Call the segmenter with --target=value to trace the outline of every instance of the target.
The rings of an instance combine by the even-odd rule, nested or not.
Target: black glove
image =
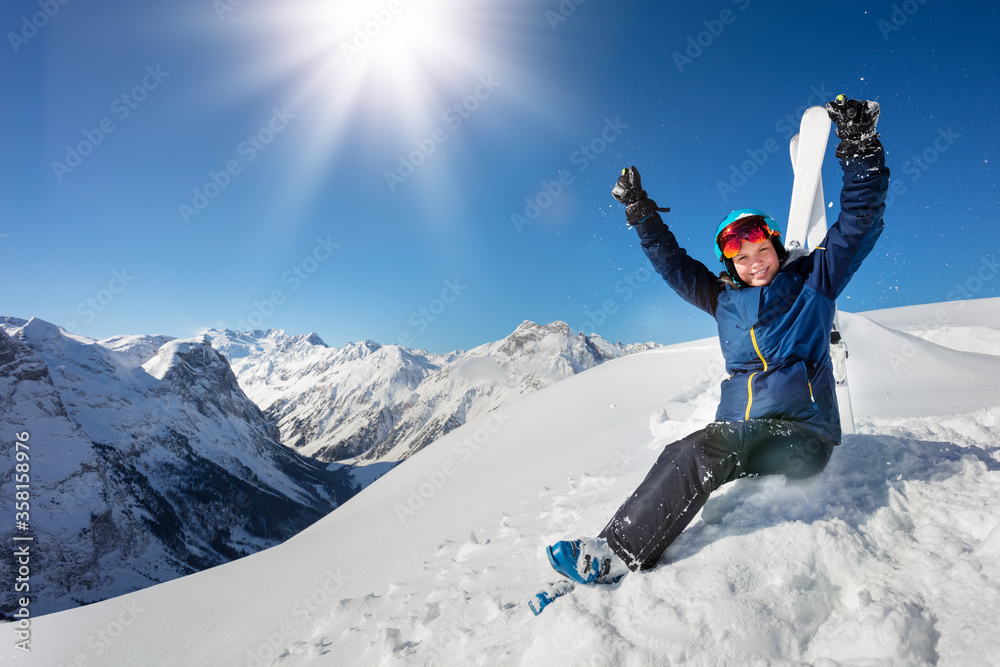
[[[635,224],[658,211],[669,211],[669,209],[659,209],[654,201],[650,200],[641,185],[641,180],[638,170],[632,166],[622,170],[622,174],[611,192],[616,200],[626,205],[626,215],[628,224]]]
[[[837,125],[836,136],[842,140],[836,151],[837,158],[841,158],[873,154],[881,145],[876,127],[880,111],[879,102],[849,99],[840,94],[836,99],[826,105],[830,118]]]

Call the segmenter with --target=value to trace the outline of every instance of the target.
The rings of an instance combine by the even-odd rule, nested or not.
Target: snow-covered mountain
[[[564,322],[542,326],[526,321],[505,339],[463,352],[436,354],[368,341],[339,348],[328,348],[317,335],[290,336],[279,330],[240,332],[211,330],[206,334],[214,346],[228,358],[245,393],[280,427],[282,443],[323,462],[355,458],[371,461],[396,461],[406,458],[469,420],[493,411],[505,403],[611,359],[657,347],[653,343],[626,345],[608,342],[596,335],[574,334]]]
[[[0,475],[0,495],[13,512],[16,489],[25,497],[27,530],[19,530],[12,517],[0,527],[0,538],[5,544],[30,545],[30,592],[35,613],[46,613],[115,596],[216,565],[281,542],[329,512],[356,491],[349,474],[333,471],[280,445],[277,430],[241,390],[226,360],[203,340],[176,340],[153,336],[125,336],[99,341],[72,335],[45,321],[4,318],[0,320],[0,429],[8,446],[13,473],[15,433],[25,434],[27,460],[20,462],[28,483],[16,488],[13,474]],[[12,583],[20,567],[9,548],[0,561],[0,579]],[[14,587],[4,585],[0,608],[7,615],[17,607]],[[15,536],[33,536],[33,541],[11,542]]]
[[[713,419],[723,370],[717,340],[709,339],[619,358],[479,416],[410,457],[328,516],[281,545],[246,558],[116,599],[30,620],[31,664],[244,666],[351,665],[664,665],[1000,665],[1000,636],[995,631],[1000,581],[1000,298],[854,315],[842,313],[859,434],[846,436],[822,476],[796,484],[777,477],[739,480],[720,489],[654,569],[607,587],[578,588],[535,619],[523,603],[553,576],[543,546],[565,537],[596,533],[641,479],[666,444]],[[0,649],[5,663],[28,657],[8,640]]]

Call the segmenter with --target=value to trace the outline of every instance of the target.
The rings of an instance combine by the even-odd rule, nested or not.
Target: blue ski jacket
[[[685,300],[712,315],[717,321],[720,342],[729,377],[723,381],[716,420],[734,422],[763,418],[794,421],[838,443],[842,435],[829,347],[836,300],[882,233],[884,205],[890,174],[884,163],[884,153],[880,146],[874,154],[840,160],[844,173],[840,215],[822,243],[808,254],[789,255],[769,286],[736,288],[725,283],[702,263],[688,256],[657,212],[635,224],[642,247],[657,272]]]

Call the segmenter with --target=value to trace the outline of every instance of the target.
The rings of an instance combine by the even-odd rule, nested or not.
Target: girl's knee
[[[784,474],[790,479],[805,479],[820,474],[825,468],[831,457],[835,443],[824,438],[814,437],[808,439],[800,445],[791,449],[786,456],[786,468]]]

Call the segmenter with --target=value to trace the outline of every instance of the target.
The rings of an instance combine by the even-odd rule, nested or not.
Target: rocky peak
[[[528,348],[550,336],[561,338],[565,338],[567,343],[573,337],[570,328],[565,322],[557,321],[543,326],[526,320],[504,339],[497,351],[512,357],[525,352]]]
[[[43,360],[25,345],[11,338],[4,329],[0,328],[0,376],[5,376],[13,378],[15,383],[27,380],[34,380],[41,381],[51,384],[48,369]]]
[[[31,517],[37,546],[46,556],[37,563],[38,578],[31,583],[37,612],[48,613],[117,595],[231,560],[282,542],[357,492],[349,475],[297,454],[280,444],[278,430],[241,390],[226,359],[204,338],[167,341],[140,367],[135,358],[153,337],[115,337],[104,343],[63,332],[41,319],[20,323],[8,318],[0,322],[0,430],[9,433],[26,430],[41,447],[32,453],[32,487],[50,510]],[[14,608],[11,590],[0,592],[0,617]],[[8,542],[13,529],[0,527],[0,541]]]

